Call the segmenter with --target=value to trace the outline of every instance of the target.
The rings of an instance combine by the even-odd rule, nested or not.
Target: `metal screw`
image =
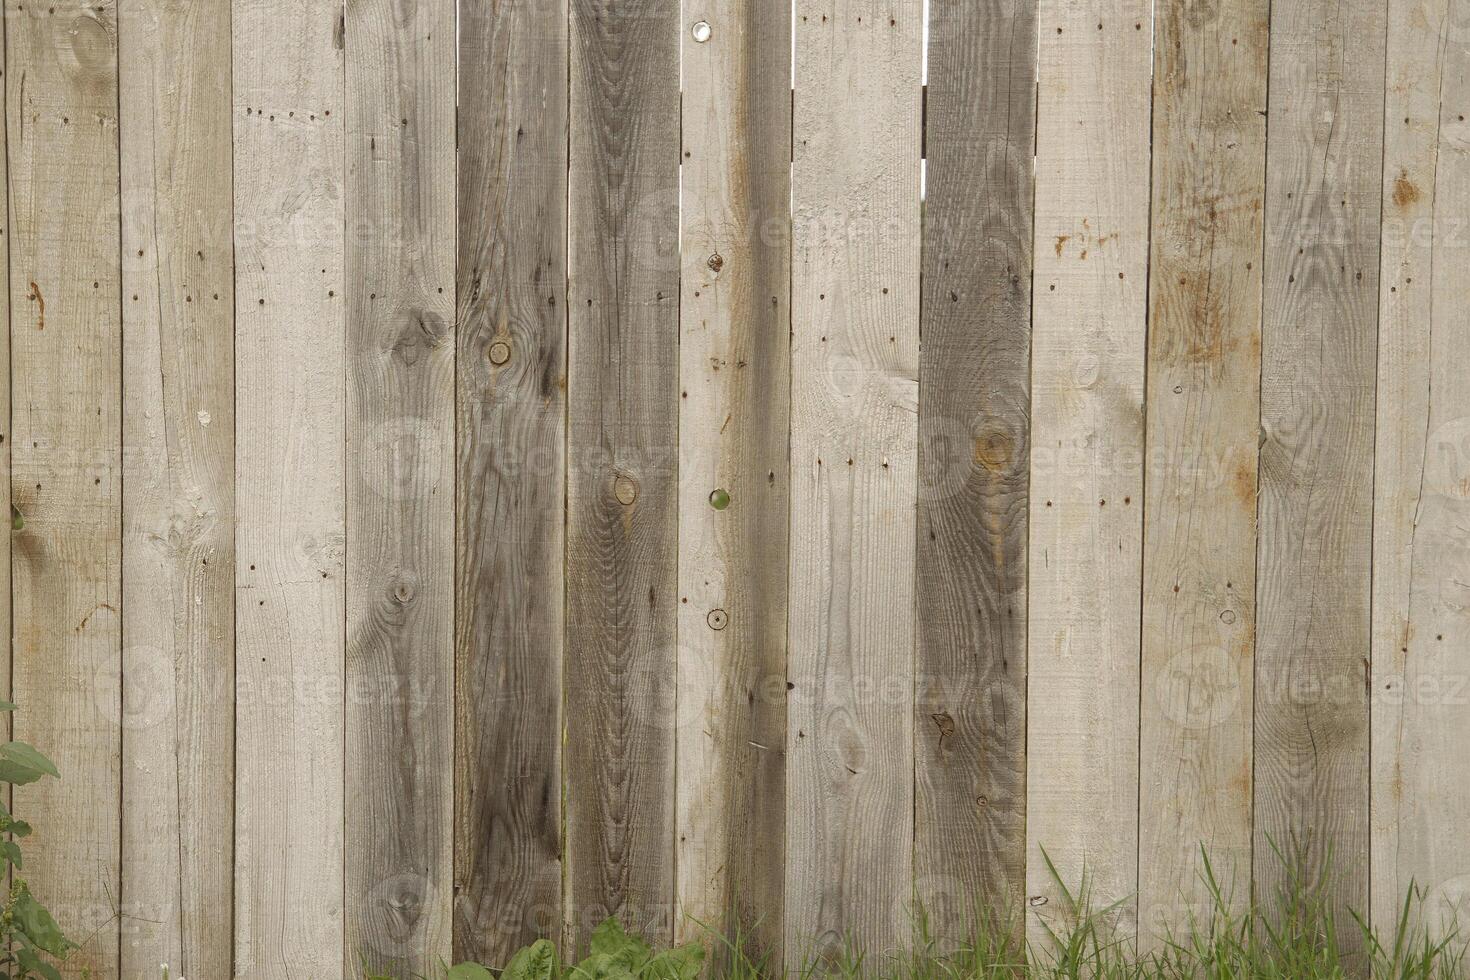
[[[712,34],[712,28],[706,21],[699,21],[693,25],[692,32],[695,41],[699,43],[704,43],[708,41]]]

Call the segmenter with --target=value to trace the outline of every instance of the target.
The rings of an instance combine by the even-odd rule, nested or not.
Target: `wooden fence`
[[[83,946],[72,967],[114,977],[344,978],[364,963],[399,977],[450,956],[495,963],[538,934],[580,939],[608,913],[659,940],[698,938],[702,920],[791,960],[849,933],[878,951],[903,942],[916,898],[952,929],[975,899],[1022,915],[1032,938],[1065,909],[1041,849],[1147,947],[1204,901],[1194,856],[1204,843],[1242,901],[1279,883],[1267,842],[1297,839],[1338,864],[1334,901],[1387,921],[1413,879],[1447,921],[1469,904],[1470,627],[1470,0],[929,0],[775,0],[460,0],[56,0],[4,0],[5,256],[9,323],[0,391],[12,532],[5,544],[15,734],[54,755],[65,777],[16,791],[16,809],[38,827],[24,875]]]

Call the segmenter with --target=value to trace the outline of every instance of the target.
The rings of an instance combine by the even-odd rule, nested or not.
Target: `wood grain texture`
[[[1470,391],[1463,383],[1462,366],[1470,355],[1470,312],[1465,305],[1463,216],[1470,202],[1470,129],[1461,116],[1470,92],[1470,4],[1462,0],[1394,0],[1388,7],[1383,208],[1377,372],[1377,425],[1373,559],[1371,903],[1373,925],[1381,930],[1395,925],[1411,882],[1426,893],[1418,923],[1439,938],[1466,927],[1464,897],[1470,884],[1470,855],[1463,846],[1470,814],[1470,786],[1463,777],[1464,749],[1470,730],[1465,704],[1470,681],[1459,654],[1470,628],[1464,594],[1470,551],[1464,531],[1470,514]]]
[[[233,7],[236,293],[236,578],[237,678],[235,975],[246,979],[310,976],[322,980],[344,977],[344,495],[345,316],[344,275],[344,31],[342,6],[318,0],[235,0]]]
[[[1025,885],[1026,759],[1027,490],[1029,481],[1032,230],[1037,0],[987,4],[942,0],[931,7],[927,117],[924,139],[928,161],[924,224],[918,528],[917,543],[917,696],[915,708],[915,898],[924,904],[938,933],[953,940],[969,936],[976,901],[1012,922]]]
[[[805,953],[836,954],[847,936],[868,949],[891,949],[911,926],[914,741],[914,642],[920,237],[921,2],[799,1],[796,7],[796,86],[794,99],[792,469],[792,517],[788,724],[786,958],[793,967]]]
[[[346,945],[343,972],[405,977],[430,974],[451,955],[454,654],[454,471],[455,13],[453,0],[352,0],[346,7],[345,105],[346,151],[346,588]]]
[[[14,530],[14,512],[11,505],[12,455],[11,303],[10,288],[10,233],[11,227],[9,162],[7,153],[0,153],[0,515],[11,523],[7,526]],[[0,697],[11,700],[12,662],[12,533],[6,532],[0,542]],[[7,145],[8,109],[0,112],[0,145]],[[6,85],[6,60],[4,44],[0,44],[0,85]],[[0,719],[0,732],[8,739],[12,732],[12,718]],[[13,803],[8,786],[0,795],[0,800],[8,807]],[[4,37],[4,8],[0,3],[0,38]]]
[[[162,962],[182,976],[228,976],[232,965],[235,602],[234,585],[234,337],[230,6],[219,2],[185,5],[149,0],[132,6],[120,30],[123,338],[123,669],[122,976],[151,976]]]
[[[1042,0],[1040,23],[1033,331],[1029,685],[1032,695],[1027,752],[1029,938],[1044,948],[1047,925],[1060,929],[1073,914],[1046,863],[1049,856],[1068,888],[1075,889],[1086,873],[1095,907],[1116,909],[1108,923],[1121,938],[1135,934],[1137,922],[1140,613],[1143,557],[1144,405],[1149,217],[1150,122],[1152,5],[1144,0],[1114,0],[1102,5],[1066,0]]]
[[[610,914],[649,939],[667,941],[672,937],[677,569],[679,22],[676,4],[625,4],[617,0],[571,0],[570,52],[569,412],[568,427],[566,710],[566,931],[579,944]]]
[[[1231,0],[1211,5],[1169,0],[1156,7],[1155,35],[1149,350],[1147,364],[1146,473],[1141,715],[1139,910],[1143,948],[1207,907],[1199,871],[1199,848],[1207,845],[1216,868],[1239,903],[1248,900],[1252,834],[1252,718],[1255,599],[1257,450],[1259,417],[1262,219],[1268,7],[1264,0]]]
[[[1368,711],[1375,388],[1386,3],[1380,0],[1273,6],[1270,29],[1271,54],[1262,373],[1254,759],[1255,893],[1269,908],[1291,879],[1271,846],[1300,851],[1309,871],[1333,867],[1332,899],[1341,922],[1368,905],[1369,716]],[[1359,947],[1362,938],[1349,929],[1341,938],[1345,949]]]
[[[782,0],[693,0],[685,5],[682,37],[684,70],[680,364],[678,772],[676,940],[703,941],[709,927],[748,939],[748,955],[781,961],[785,851],[786,627],[789,512],[791,25],[789,3]],[[697,40],[693,26],[709,25],[709,39]]]
[[[502,966],[516,950],[539,937],[559,935],[562,921],[562,660],[564,613],[567,128],[567,14],[564,1],[462,5],[459,31],[458,354],[455,890],[454,957]]]
[[[8,73],[6,91],[10,205],[10,267],[13,501],[24,526],[12,535],[14,627],[13,691],[24,708],[14,719],[15,736],[45,750],[65,775],[15,790],[15,812],[39,829],[26,846],[25,877],[67,934],[87,940],[68,962],[69,974],[117,975],[119,946],[121,739],[121,369],[117,13],[114,3],[59,0],[53,5],[8,5],[5,21]]]

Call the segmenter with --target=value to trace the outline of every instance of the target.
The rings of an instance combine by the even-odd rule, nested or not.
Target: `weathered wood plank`
[[[1169,0],[1155,9],[1151,262],[1142,655],[1139,916],[1145,949],[1167,929],[1181,927],[1208,903],[1198,874],[1200,845],[1204,844],[1239,902],[1249,897],[1258,416],[1259,410],[1262,224],[1268,4],[1261,0],[1228,0],[1212,6]]]
[[[1117,908],[1110,923],[1122,938],[1135,934],[1137,922],[1140,608],[1143,558],[1144,406],[1149,218],[1150,143],[1152,4],[1144,0],[1113,0],[1101,5],[1070,0],[1043,0],[1040,15],[1033,359],[1029,686],[1033,696],[1027,745],[1029,939],[1046,948],[1046,924],[1061,928],[1070,913],[1044,859],[1048,855],[1070,889],[1087,876],[1095,906]]]
[[[571,7],[568,494],[566,683],[566,929],[580,943],[604,916],[613,915],[652,940],[672,937],[677,564],[679,14],[677,5],[574,0]]]
[[[10,260],[10,188],[8,155],[0,152],[0,512],[9,527],[14,530],[11,487],[12,475],[12,404]],[[0,697],[12,699],[12,664],[12,533],[6,532],[0,542]],[[0,113],[0,145],[6,145],[9,109]],[[7,85],[4,44],[0,44],[0,85]],[[12,718],[0,719],[0,731],[8,739],[12,732]],[[0,3],[0,38],[4,37],[5,6]],[[8,807],[12,804],[11,792],[7,786],[0,798]]]
[[[229,976],[232,960],[235,603],[234,584],[234,336],[230,7],[223,3],[178,4],[143,0],[123,20],[120,33],[123,337],[123,691],[122,976],[151,976],[162,962],[182,976]]]
[[[1378,348],[1373,569],[1371,884],[1372,922],[1378,930],[1393,928],[1411,883],[1427,894],[1420,923],[1441,938],[1463,926],[1463,895],[1470,878],[1470,854],[1464,847],[1470,810],[1470,786],[1462,776],[1470,727],[1464,703],[1470,687],[1460,653],[1470,628],[1464,593],[1470,558],[1463,530],[1470,519],[1470,393],[1463,381],[1463,365],[1470,356],[1470,310],[1465,301],[1463,217],[1470,208],[1470,130],[1462,116],[1470,91],[1470,4],[1463,0],[1393,0],[1388,9],[1379,344]]]
[[[1292,873],[1273,852],[1272,842],[1290,854],[1300,846],[1309,873],[1333,866],[1332,895],[1341,922],[1368,906],[1369,717],[1368,710],[1376,351],[1386,3],[1382,0],[1318,1],[1272,7],[1261,410],[1254,793],[1254,888],[1269,910]],[[1361,939],[1349,928],[1339,938],[1351,950]]]
[[[892,949],[909,931],[913,829],[915,569],[920,231],[921,2],[882,4],[870,0],[798,1],[796,8],[796,86],[794,100],[792,467],[792,517],[788,727],[788,824],[786,957],[793,966],[805,952],[834,953],[847,937],[872,950]]]
[[[316,0],[233,0],[237,369],[236,498],[237,751],[235,976],[250,978],[313,977],[322,980],[344,977],[343,881],[344,665],[344,242],[343,11],[341,5]]]
[[[65,776],[15,790],[15,810],[40,828],[26,848],[26,879],[68,934],[87,940],[69,963],[70,972],[116,976],[119,940],[121,741],[121,369],[117,13],[114,2],[58,0],[53,5],[8,4],[5,19],[8,72],[6,91],[10,202],[10,265],[13,503],[24,526],[12,536],[14,625],[13,691],[24,708],[14,719],[16,737],[43,748]]]
[[[1027,498],[1030,462],[1030,384],[1033,158],[1036,98],[1036,0],[988,4],[943,0],[932,5],[925,145],[928,161],[924,224],[917,576],[916,819],[914,849],[915,893],[939,936],[968,938],[976,902],[1018,926],[1006,907],[1021,897],[1025,879],[1026,766]]]
[[[791,24],[789,0],[693,0],[683,8],[683,216],[680,343],[679,644],[678,686],[677,941],[707,941],[709,927],[749,940],[748,955],[781,961],[785,854],[786,628],[789,510]]]
[[[430,975],[451,955],[454,653],[454,466],[455,12],[453,0],[354,0],[346,6],[345,104],[346,152],[346,493],[346,920],[345,974]]]
[[[562,923],[562,666],[564,603],[567,131],[567,5],[561,1],[461,5],[459,29],[458,353],[455,875],[454,958],[503,965],[515,950],[541,936],[557,936]]]

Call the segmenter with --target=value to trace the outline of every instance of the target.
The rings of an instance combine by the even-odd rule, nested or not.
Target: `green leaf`
[[[0,843],[0,855],[10,862],[17,870],[23,870],[22,865],[22,853],[19,845],[11,841],[4,841]]]
[[[699,944],[688,944],[683,946],[661,952],[652,958],[641,972],[644,976],[653,980],[697,980],[702,967],[705,955],[705,949]]]
[[[593,953],[576,966],[573,971],[577,980],[636,980],[636,973],[621,956],[608,953]]]
[[[15,897],[12,908],[19,931],[36,947],[57,957],[64,957],[72,945],[66,938],[48,910],[34,899],[26,885],[22,882]]]
[[[32,827],[26,821],[13,821],[7,831],[17,837],[22,838],[30,836],[32,832]]]
[[[451,967],[446,975],[446,980],[495,980],[494,976],[490,970],[478,964],[467,962]]]
[[[33,950],[22,948],[17,951],[17,959],[25,972],[38,974],[46,980],[61,980],[61,975],[55,967],[43,961]]]
[[[501,974],[501,980],[553,980],[556,972],[557,955],[555,946],[550,941],[542,939],[517,952]]]
[[[646,961],[651,954],[649,947],[641,938],[627,934],[615,918],[609,917],[595,929],[590,941],[590,956],[605,955],[611,958],[614,962],[633,972]]]
[[[54,764],[42,754],[31,746],[21,742],[10,742],[0,746],[0,782],[6,782],[22,785],[34,782],[47,774],[59,778],[59,773]]]
[[[629,938],[619,922],[614,918],[609,917],[596,927],[590,939],[590,954],[594,956],[599,954],[614,955],[626,945]]]

